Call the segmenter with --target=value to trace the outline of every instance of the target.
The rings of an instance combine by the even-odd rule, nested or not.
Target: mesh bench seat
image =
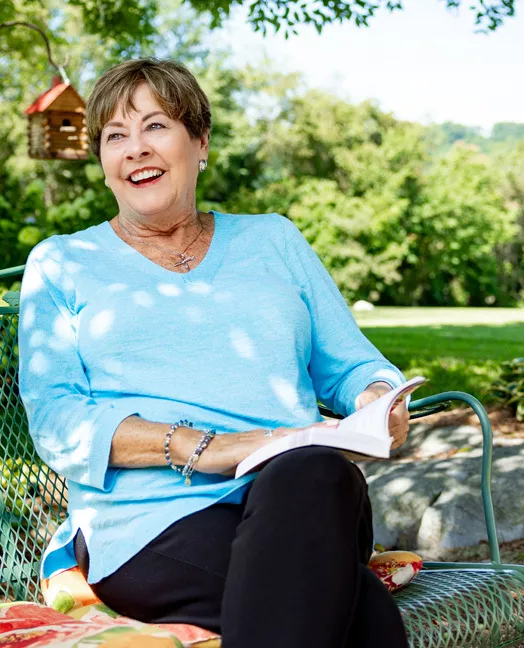
[[[447,392],[411,402],[412,419],[425,416],[448,407],[452,401],[462,401],[472,407],[479,417],[483,431],[482,497],[491,556],[490,563],[424,563],[423,569],[409,586],[394,594],[405,622],[411,648],[500,648],[524,643],[524,566],[501,564],[491,497],[492,432],[486,412],[478,400],[462,392]],[[18,293],[10,292],[3,296],[7,306],[0,307],[0,603],[18,600],[43,601],[38,576],[40,558],[49,539],[66,514],[67,502],[66,482],[47,468],[37,456],[27,430],[27,422],[17,385],[17,358]],[[23,267],[0,271],[0,280],[22,274]],[[320,408],[322,413],[337,416],[324,408]]]
[[[477,648],[512,645],[519,640],[524,630],[524,578],[518,571],[507,569],[484,569],[424,569],[408,587],[395,595],[406,625],[409,629],[410,645],[414,648]]]

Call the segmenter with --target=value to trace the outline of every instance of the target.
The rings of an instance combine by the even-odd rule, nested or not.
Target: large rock
[[[482,431],[470,425],[453,426],[434,428],[426,424],[419,424],[411,427],[408,439],[402,447],[392,452],[392,457],[400,459],[403,457],[416,455],[417,459],[427,459],[436,457],[441,454],[456,451],[464,452],[482,446]]]
[[[394,547],[419,551],[425,559],[438,559],[446,549],[475,545],[487,537],[481,494],[481,435],[474,427],[444,428],[428,433],[427,425],[418,425],[412,431],[409,451],[417,451],[418,460],[406,459],[405,449],[390,461],[376,461],[359,464],[367,477],[374,515],[375,540],[388,548]],[[493,453],[492,493],[499,541],[507,541],[524,538],[524,440],[518,440],[508,447],[495,447]],[[460,448],[461,452],[448,456],[450,450]]]

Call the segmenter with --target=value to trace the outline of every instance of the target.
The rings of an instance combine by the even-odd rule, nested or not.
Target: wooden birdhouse
[[[85,102],[70,84],[63,82],[61,78],[56,76],[50,89],[39,96],[36,100],[25,112],[28,116],[28,131],[29,157],[39,159],[54,159],[83,160],[88,158],[88,152],[87,133],[85,125]]]

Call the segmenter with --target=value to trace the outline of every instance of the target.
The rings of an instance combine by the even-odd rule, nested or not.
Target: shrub
[[[520,357],[503,363],[500,378],[493,383],[491,389],[491,393],[497,401],[511,407],[515,413],[518,421],[524,421],[524,358]]]

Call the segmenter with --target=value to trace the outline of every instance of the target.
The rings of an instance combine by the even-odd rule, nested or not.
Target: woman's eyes
[[[152,123],[147,126],[146,130],[157,130],[159,127],[160,129],[165,128],[165,127],[163,124],[154,122],[156,123]]]
[[[146,130],[157,130],[167,128],[162,124],[157,122],[153,122],[155,123],[148,124],[146,128]],[[116,141],[120,139],[121,137],[125,137],[123,133],[110,133],[107,138],[107,141]]]

